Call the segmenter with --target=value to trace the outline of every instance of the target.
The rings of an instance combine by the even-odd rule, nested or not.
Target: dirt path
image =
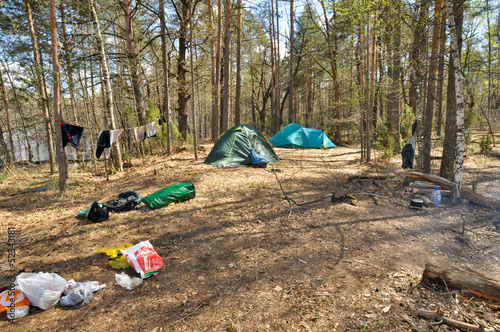
[[[357,161],[359,154],[356,148],[337,148],[329,150],[297,150],[275,149],[282,160],[265,169],[238,168],[230,169],[215,168],[201,163],[211,147],[207,146],[197,162],[186,152],[169,158],[152,156],[147,162],[134,161],[134,166],[121,173],[110,176],[110,181],[89,171],[72,169],[69,184],[70,191],[64,199],[57,196],[57,178],[49,174],[46,168],[16,170],[17,179],[5,174],[0,189],[0,218],[3,230],[16,225],[18,239],[27,239],[16,247],[16,272],[54,272],[66,279],[80,281],[97,280],[108,285],[89,304],[77,309],[66,309],[58,306],[47,311],[32,308],[29,315],[12,324],[0,321],[0,330],[153,331],[360,331],[436,331],[439,327],[417,317],[418,310],[434,310],[440,306],[448,317],[472,323],[483,321],[490,327],[499,323],[499,313],[480,301],[474,302],[474,306],[455,302],[452,297],[458,293],[420,284],[425,263],[432,258],[440,258],[494,275],[500,275],[499,253],[500,219],[498,214],[469,204],[453,207],[444,199],[440,208],[419,210],[409,209],[409,196],[404,195],[403,176],[383,181],[389,192],[380,189],[375,193],[380,205],[346,177],[364,172],[400,172],[400,159],[360,166]],[[95,200],[103,202],[113,199],[120,193],[132,189],[142,196],[179,182],[193,182],[196,189],[196,197],[189,201],[152,211],[142,204],[138,210],[113,215],[104,223],[92,224],[76,219],[75,215]],[[130,291],[119,286],[104,254],[97,253],[94,249],[116,247],[125,242],[136,243],[148,239],[164,260],[165,268],[161,273],[146,280],[140,287]],[[471,155],[467,160],[466,186],[475,185],[480,193],[499,199],[499,159]],[[299,204],[316,201],[333,192],[337,195],[353,194],[359,199],[356,206],[347,201],[332,203],[330,197],[315,203],[299,206],[284,200],[285,195]],[[13,192],[50,185],[49,191],[9,196]],[[377,189],[372,180],[361,180],[362,186],[373,193]],[[452,327],[442,326],[439,331],[456,331]],[[7,258],[5,245],[2,260]]]

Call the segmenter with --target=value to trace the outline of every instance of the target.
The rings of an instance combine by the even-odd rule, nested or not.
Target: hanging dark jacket
[[[101,155],[105,148],[107,148],[111,147],[110,134],[110,130],[102,130],[99,136],[97,145],[96,154],[96,158],[100,158]]]
[[[77,125],[72,125],[63,121],[61,124],[63,147],[64,147],[69,143],[75,148],[79,148],[80,142],[84,129],[83,127],[75,126]]]
[[[404,169],[409,168],[413,168],[414,159],[416,148],[417,125],[417,124],[416,120],[412,126],[412,135],[410,139],[408,141],[403,148],[401,153],[402,157],[402,168]]]

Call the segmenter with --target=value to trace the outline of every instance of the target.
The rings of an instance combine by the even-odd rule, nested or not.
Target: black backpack
[[[141,197],[132,190],[119,194],[118,198],[102,204],[109,210],[115,212],[129,211],[135,209],[137,205],[141,202]]]
[[[99,203],[96,201],[94,201],[89,208],[87,212],[87,218],[91,220],[91,221],[95,223],[104,221],[108,219],[109,219],[109,212],[105,207],[101,207]]]

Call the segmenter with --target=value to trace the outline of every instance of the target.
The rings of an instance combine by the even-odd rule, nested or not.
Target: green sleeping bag
[[[170,186],[157,191],[147,196],[142,198],[142,202],[144,202],[149,208],[153,209],[157,209],[165,206],[173,202],[177,203],[191,199],[195,197],[195,189],[193,183],[180,183],[175,185]]]

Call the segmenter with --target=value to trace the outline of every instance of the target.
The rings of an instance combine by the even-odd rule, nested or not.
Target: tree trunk
[[[195,44],[194,33],[194,26],[193,28],[194,20],[193,15],[190,15],[190,60],[191,82],[191,93],[192,97],[191,99],[192,117],[193,129],[192,127],[193,134],[194,150],[195,160],[198,160],[197,141],[197,128],[195,106],[195,87],[194,82],[195,78],[194,67],[194,54],[195,48],[193,45]],[[191,2],[190,5],[191,8]]]
[[[445,61],[444,57],[446,45],[446,12],[442,11],[441,29],[440,34],[441,34],[440,43],[440,47],[438,57],[438,67],[437,90],[437,99],[438,103],[437,108],[437,127],[436,132],[437,136],[441,136],[442,130],[442,109],[443,97],[444,69]]]
[[[60,82],[59,75],[58,44],[58,38],[56,22],[55,0],[50,0],[49,4],[50,10],[50,19],[51,41],[54,86],[53,90],[54,100],[54,126],[56,133],[56,150],[59,169],[59,185],[60,193],[63,194],[67,191],[67,181],[68,169],[66,153],[63,147],[61,125],[62,119],[60,107]]]
[[[211,137],[213,141],[217,140],[220,134],[220,130],[219,126],[220,120],[219,97],[219,88],[220,64],[220,56],[221,18],[222,16],[220,7],[221,7],[221,0],[218,1],[219,7],[218,14],[218,26],[217,41],[215,40],[213,15],[212,4],[212,0],[207,0],[208,13],[209,17],[210,52],[211,54],[211,75],[212,93],[211,110],[212,116]]]
[[[457,141],[457,112],[455,79],[455,66],[460,66],[461,48],[461,41],[463,18],[463,5],[454,1],[453,5],[454,15],[454,22],[458,43],[455,47],[457,48],[458,64],[453,63],[454,58],[450,56],[450,62],[448,74],[447,97],[445,136],[444,140],[440,171],[440,176],[452,180],[454,175]],[[451,21],[450,17],[448,17],[448,21]],[[449,16],[449,12],[446,14]]]
[[[250,71],[251,81],[251,104],[252,124],[257,128],[259,128],[258,124],[257,124],[256,105],[257,100],[256,95],[255,77],[253,63],[253,57],[251,52],[250,51],[249,58]],[[248,32],[250,32],[250,27],[249,29],[248,27]],[[250,33],[248,34],[251,35]]]
[[[425,173],[431,173],[431,141],[433,118],[434,113],[435,91],[437,66],[438,46],[439,48],[440,30],[442,17],[441,13],[442,5],[442,0],[436,0],[435,3],[433,30],[430,61],[429,65],[428,84],[427,101],[425,110],[423,116],[423,141],[421,157],[422,159],[422,171]]]
[[[3,159],[3,163],[6,164],[11,164],[12,160],[11,155],[11,153],[5,140],[3,134],[3,130],[1,124],[0,125],[0,144],[2,153],[4,158]],[[5,92],[4,88],[3,90],[2,88],[2,92]],[[3,89],[3,85],[2,83],[2,87]]]
[[[289,116],[288,120],[289,124],[296,122],[296,111],[294,107],[294,53],[295,55],[294,44],[294,0],[290,0],[290,52],[289,50],[290,56],[290,68],[289,97]]]
[[[22,131],[25,137],[26,146],[28,153],[28,158],[29,162],[33,162],[33,154],[29,137],[28,132],[29,126],[26,125],[26,120],[29,118],[24,115],[23,109],[20,103],[20,99],[17,94],[15,84],[10,74],[8,63],[3,65],[7,74],[11,88],[11,90],[14,96],[14,100],[16,105],[16,109],[19,114],[22,124],[23,129]]]
[[[219,135],[223,133],[223,130],[220,124],[221,124],[222,109],[221,108],[221,90],[220,86],[221,80],[221,59],[222,29],[222,0],[218,0],[217,9],[218,7],[217,26],[217,34],[216,57],[216,75],[215,82],[216,84],[214,88],[215,89],[217,110],[214,119],[211,120],[216,123],[212,125],[217,129],[217,137],[212,139],[218,139]]]
[[[10,117],[9,105],[5,87],[1,70],[0,71],[0,86],[2,93],[5,112],[6,112],[7,124],[8,137],[10,145],[10,153],[8,149],[7,150],[7,162],[9,163],[12,161],[16,162],[14,143],[12,133]],[[2,139],[2,143],[3,141],[3,131],[0,131],[0,135]],[[12,158],[11,156],[12,153]]]
[[[390,40],[389,52],[390,56],[388,59],[389,63],[388,68],[388,76],[390,79],[390,85],[388,95],[388,114],[391,124],[391,136],[394,140],[399,151],[401,150],[400,139],[400,126],[399,122],[400,118],[400,92],[399,94],[400,80],[401,57],[400,50],[400,40],[401,36],[400,29],[400,20],[401,4],[400,0],[393,0],[391,4],[388,5],[393,7],[387,10],[391,13],[388,16],[388,33]]]
[[[143,82],[141,75],[139,56],[135,44],[135,39],[132,20],[133,20],[130,0],[124,0],[119,2],[124,12],[125,26],[125,33],[127,45],[127,56],[129,64],[129,70],[131,78],[135,101],[135,106],[139,121],[139,125],[145,125],[147,121],[143,104],[142,86]]]
[[[333,103],[335,111],[336,122],[335,139],[336,143],[341,141],[340,105],[340,96],[338,79],[337,66],[338,45],[337,44],[337,34],[334,29],[330,27],[331,24],[329,18],[328,20],[325,4],[322,0],[321,4],[322,6],[323,16],[325,23],[325,30],[323,34],[325,38],[326,44],[328,48],[328,52],[330,68],[330,74],[334,88],[334,99]],[[337,13],[334,0],[332,9],[333,11],[333,22],[336,23],[336,13]]]
[[[276,72],[275,70],[276,78],[275,80],[276,84],[276,125],[275,132],[278,132],[281,128],[282,121],[281,104],[281,79],[280,75],[281,67],[280,46],[279,39],[280,34],[279,25],[279,17],[278,4],[278,0],[274,3],[276,4],[276,41],[275,45],[276,49]]]
[[[171,136],[170,113],[170,104],[168,88],[169,88],[168,77],[168,71],[166,51],[166,33],[164,4],[164,0],[159,0],[159,10],[161,29],[162,60],[162,66],[164,85],[163,111],[163,119],[166,123],[167,145],[167,155],[171,155]]]
[[[68,82],[68,86],[70,95],[70,99],[74,122],[78,124],[78,119],[76,111],[76,106],[74,86],[72,65],[71,64],[71,57],[69,44],[69,40],[66,25],[66,21],[63,1],[61,0],[59,8],[61,15],[61,27],[63,35],[63,46],[65,53],[66,73]]]
[[[42,112],[44,120],[46,135],[47,144],[49,156],[49,160],[50,172],[53,174],[55,171],[55,155],[53,145],[53,134],[50,122],[50,116],[48,106],[48,98],[46,92],[45,81],[44,79],[40,61],[40,57],[38,49],[32,17],[30,5],[28,1],[25,1],[25,7],[33,50],[35,70],[37,75],[37,90],[39,95],[41,99],[40,105],[42,108]]]
[[[229,115],[230,83],[231,83],[230,79],[231,65],[230,61],[231,47],[231,8],[232,0],[225,0],[224,4],[225,12],[225,20],[224,29],[225,33],[224,38],[224,84],[223,88],[222,109],[222,122],[221,131],[226,132],[229,128]]]
[[[236,79],[235,112],[235,125],[241,124],[241,55],[242,33],[242,0],[237,0],[238,23],[237,34],[237,54],[236,59]]]
[[[446,0],[447,10],[450,32],[450,57],[454,60],[451,62],[455,81],[456,127],[456,153],[452,192],[453,202],[458,203],[460,199],[462,187],[465,140],[464,113],[464,106],[462,90],[462,85],[460,67],[460,60],[457,28],[455,26],[452,0]]]
[[[96,10],[94,4],[94,0],[89,0],[89,3],[91,10],[93,18],[97,45],[99,53],[99,57],[103,73],[104,81],[105,95],[106,99],[105,101],[105,105],[109,119],[109,124],[112,130],[115,130],[116,128],[114,113],[113,92],[112,92],[110,75],[107,63],[106,55],[102,38],[98,19]],[[116,153],[116,157],[117,167],[120,172],[123,171],[123,167],[120,147],[119,140],[116,140],[113,151]]]
[[[181,6],[179,16],[179,42],[178,49],[179,47],[177,66],[178,97],[178,117],[179,131],[182,135],[183,139],[186,140],[188,133],[188,125],[187,120],[188,116],[187,109],[187,102],[189,98],[186,88],[186,50],[187,32],[189,20],[190,5],[189,0],[181,0],[180,5]]]

